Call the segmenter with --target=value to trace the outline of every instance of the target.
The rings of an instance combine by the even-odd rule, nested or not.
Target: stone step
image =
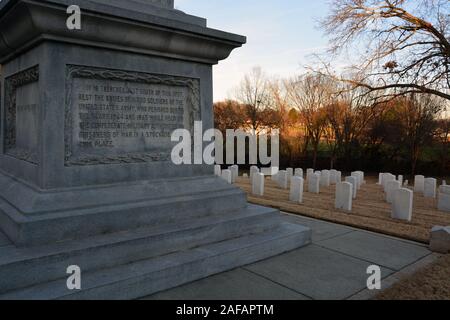
[[[233,210],[245,208],[246,204],[246,196],[241,190],[235,189],[227,190],[213,190],[196,194],[167,197],[157,199],[134,201],[129,203],[92,206],[64,211],[58,211],[46,214],[30,214],[23,218],[7,203],[0,201],[0,221],[2,213],[7,213],[18,219],[11,224],[4,224],[7,228],[5,231],[15,243],[21,246],[38,246],[66,240],[83,239],[87,237],[136,229],[145,226],[159,225],[186,220],[200,218],[214,214],[218,215]],[[5,221],[13,221],[7,217],[3,217]]]
[[[66,279],[62,279],[0,295],[0,299],[4,300],[15,299],[32,299],[37,300],[46,299],[135,299],[168,289],[255,262],[299,248],[310,243],[311,232],[308,228],[295,224],[281,223],[278,227],[266,232],[237,238],[213,244],[203,246],[151,259],[144,260],[99,271],[82,273],[82,291],[69,291],[66,286]]]
[[[64,242],[47,246],[28,248],[18,248],[14,246],[0,247],[0,293],[34,284],[66,277],[66,268],[71,265],[77,265],[86,271],[101,269],[168,254],[174,252],[238,237],[249,234],[263,232],[274,228],[282,221],[279,213],[273,209],[250,205],[242,210],[212,217],[176,222],[166,225],[89,238],[77,241]]]
[[[0,247],[3,247],[12,245],[11,241],[7,238],[7,236],[0,231]]]

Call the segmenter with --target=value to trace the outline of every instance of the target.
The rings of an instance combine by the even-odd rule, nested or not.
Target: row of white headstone
[[[414,183],[414,192],[418,193],[422,193],[426,198],[438,198],[438,210],[448,212],[450,212],[450,185],[449,187],[444,179],[441,186],[437,189],[437,180],[433,178],[426,178],[421,175],[416,175]]]
[[[356,199],[358,191],[365,182],[364,172],[360,171],[351,172],[351,176],[345,178],[345,182],[342,182],[342,172],[335,170],[314,171],[313,169],[306,169],[307,192],[316,194],[320,194],[320,188],[336,184],[335,208],[347,211],[352,211],[353,200]],[[403,176],[396,176],[389,173],[380,173],[378,184],[382,186],[385,194],[385,198],[388,203],[392,205],[392,218],[397,219],[411,221],[412,219],[414,192],[407,188],[408,180],[404,181]],[[290,168],[280,171],[272,176],[272,180],[277,182],[278,186],[283,189],[290,189],[289,200],[298,203],[302,203],[305,182],[303,169],[299,168],[295,169]],[[414,191],[423,193],[425,197],[435,198],[437,191],[437,180],[433,178],[426,179],[424,176],[415,176]],[[257,166],[252,166],[250,170],[250,178],[252,189],[252,194],[258,196],[263,196],[265,187],[265,176]],[[444,182],[442,186],[438,189],[438,210],[450,212],[450,187]],[[221,166],[215,165],[215,174],[221,177],[229,183],[235,183],[239,175],[239,167],[236,165],[230,167],[226,170],[221,170]]]
[[[408,189],[408,181],[403,181],[403,176],[396,176],[389,173],[380,173],[378,184],[382,186],[385,194],[386,201],[392,205],[392,218],[401,220],[410,221],[412,220],[414,192],[410,189]],[[416,176],[414,183],[414,191],[418,193],[423,193],[424,196],[430,198],[436,198],[437,188],[437,180],[433,178],[426,178],[423,176]],[[444,211],[450,212],[450,188],[447,187],[445,182],[439,189],[439,200],[438,209]]]

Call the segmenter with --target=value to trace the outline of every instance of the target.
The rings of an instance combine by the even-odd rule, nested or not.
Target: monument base
[[[208,28],[205,20],[176,11],[172,0],[75,0],[82,11],[82,29],[74,31],[67,27],[67,0],[1,0],[0,5],[0,81],[2,121],[0,136],[0,240],[3,232],[11,242],[5,245],[0,242],[0,299],[134,299],[292,250],[310,242],[310,230],[304,227],[282,223],[278,210],[248,205],[243,191],[214,176],[212,167],[205,165],[176,165],[170,160],[175,142],[170,138],[175,129],[184,129],[194,137],[196,121],[202,121],[203,131],[213,129],[212,67],[246,42],[245,37]],[[81,269],[81,290],[71,292],[67,287],[67,267],[76,265]]]
[[[281,222],[281,216],[277,210],[252,205],[248,205],[240,209],[220,214],[205,213],[195,219],[169,222],[155,227],[149,226],[136,229],[33,247],[18,247],[11,243],[0,248],[0,299],[135,299],[255,262],[304,246],[310,242],[311,231],[305,227]],[[81,290],[70,291],[67,287],[67,266],[76,265],[82,269]],[[185,216],[196,216],[189,212],[185,212]]]

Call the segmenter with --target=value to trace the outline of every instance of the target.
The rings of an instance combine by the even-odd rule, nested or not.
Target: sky
[[[278,77],[289,77],[301,72],[311,59],[311,53],[321,53],[326,49],[328,42],[322,31],[318,29],[318,20],[327,15],[329,9],[326,0],[244,0],[236,1],[224,0],[175,0],[175,8],[190,14],[208,19],[208,27],[247,36],[247,44],[233,51],[230,57],[214,67],[214,101],[218,101],[228,98],[232,98],[236,88],[244,76],[255,67],[261,67],[264,72],[271,76]]]

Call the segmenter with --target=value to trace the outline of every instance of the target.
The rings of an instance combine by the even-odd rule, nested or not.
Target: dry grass
[[[418,272],[411,276],[403,279],[395,284],[390,288],[384,291],[374,298],[377,300],[450,300],[450,254],[442,257],[435,262],[418,271]]]
[[[429,243],[430,233],[433,226],[440,225],[450,225],[450,214],[437,211],[437,200],[426,198],[419,194],[414,194],[414,204],[413,219],[411,223],[391,219],[391,205],[385,202],[382,187],[377,185],[375,179],[368,179],[367,184],[363,186],[353,204],[353,211],[348,213],[334,209],[335,191],[335,185],[328,188],[321,188],[320,195],[304,192],[304,203],[300,205],[289,201],[289,191],[279,188],[270,178],[266,179],[265,197],[256,197],[251,194],[250,182],[248,178],[238,178],[237,185],[247,192],[249,202],[256,204],[277,208],[283,211],[368,230],[424,243]]]

